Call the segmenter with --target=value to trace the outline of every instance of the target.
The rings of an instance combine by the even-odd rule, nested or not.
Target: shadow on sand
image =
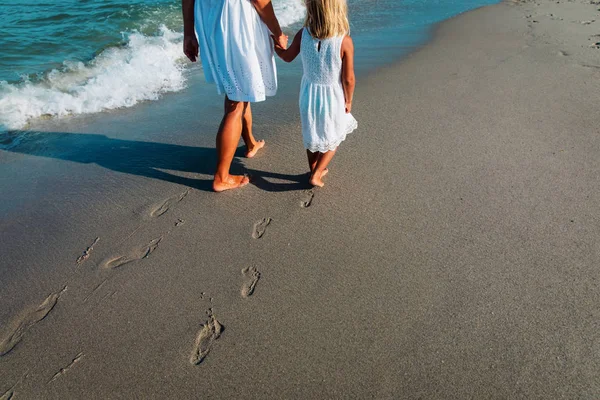
[[[11,147],[6,147],[3,151],[26,154],[87,164],[92,163],[114,171],[157,179],[179,184],[203,191],[212,191],[212,176],[215,170],[216,160],[216,152],[215,148],[193,147],[172,144],[115,139],[103,135],[53,132],[20,132],[23,138],[19,143]],[[232,165],[231,172],[235,174],[249,174],[252,184],[265,191],[276,192],[308,189],[308,174],[291,175],[248,169],[243,166],[236,157]],[[198,179],[174,175],[172,171],[177,171],[197,174],[208,175],[210,179]],[[289,183],[270,183],[267,178],[288,181]],[[245,153],[240,147],[236,153],[237,158]]]

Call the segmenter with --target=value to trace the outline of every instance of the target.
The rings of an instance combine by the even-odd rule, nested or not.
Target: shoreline
[[[158,36],[138,36],[125,51],[125,47],[118,47],[117,53],[101,52],[96,57],[80,66],[90,75],[88,80],[75,85],[69,93],[63,93],[64,89],[41,77],[39,81],[35,80],[25,88],[22,83],[9,83],[0,112],[0,149],[8,149],[29,131],[49,129],[54,126],[70,130],[74,129],[73,125],[94,126],[94,121],[100,118],[110,120],[123,114],[129,115],[133,119],[146,117],[136,108],[153,109],[145,104],[158,101],[168,107],[168,99],[181,97],[183,90],[190,101],[204,98],[195,95],[197,91],[215,93],[214,87],[198,81],[199,66],[188,66],[181,71],[177,65],[181,60],[176,60],[180,44],[176,43],[178,32],[162,27]],[[451,4],[426,12],[414,4],[401,12],[391,6],[390,15],[384,15],[381,11],[390,0],[385,0],[370,10],[356,3],[351,7],[355,15],[353,27],[358,51],[356,62],[357,73],[361,75],[385,65],[392,64],[427,41],[431,27],[438,22],[461,13],[463,9],[480,6],[493,0],[462,0],[457,4]],[[132,67],[142,73],[150,73],[152,80],[136,90],[127,83],[126,77],[117,73],[114,79],[126,79],[120,85],[125,93],[120,92],[115,99],[94,85],[97,78],[104,81],[111,73],[93,64],[99,60],[104,64],[118,72],[119,68],[106,60],[102,61],[102,57],[116,62],[119,57],[130,58],[135,65],[126,64],[130,73]],[[297,64],[278,63],[280,67],[280,77],[283,82],[287,78],[294,79],[301,69]],[[147,72],[142,59],[144,52],[153,53],[167,52],[168,61],[158,67],[161,57],[151,60]],[[78,79],[77,75],[64,69],[46,70],[46,74],[58,74],[53,79],[67,82]],[[367,11],[382,18],[382,22],[375,26]],[[108,110],[98,112],[101,103],[109,104]],[[292,31],[298,28],[298,22],[285,28]],[[108,80],[105,84],[119,86],[118,81]],[[151,52],[149,48],[157,46],[157,41],[163,43]],[[19,129],[15,128],[25,120],[29,121]],[[170,71],[164,79],[159,76],[166,71]],[[133,106],[125,106],[128,100],[134,102]],[[160,94],[158,99],[153,99],[157,90]],[[31,115],[40,115],[36,119]],[[56,116],[64,113],[68,115]]]
[[[105,397],[232,397],[244,389],[249,397],[375,397],[380,398],[597,397],[597,283],[598,200],[594,194],[600,145],[594,108],[598,95],[600,53],[581,42],[597,27],[579,22],[593,7],[582,0],[565,4],[548,1],[520,4],[500,3],[464,13],[437,26],[432,40],[396,64],[381,69],[358,82],[355,109],[359,130],[348,137],[334,161],[324,189],[310,191],[303,182],[307,177],[298,119],[294,100],[283,103],[279,113],[272,112],[276,102],[255,108],[256,131],[267,139],[266,153],[238,165],[256,176],[255,186],[217,195],[206,192],[214,155],[212,134],[221,105],[208,106],[211,117],[190,128],[185,117],[166,123],[168,115],[185,115],[184,94],[167,109],[147,104],[154,113],[150,121],[115,120],[130,137],[103,136],[103,121],[82,135],[56,132],[50,140],[28,143],[21,153],[5,152],[0,187],[11,187],[11,198],[22,211],[0,221],[0,242],[7,243],[0,280],[9,283],[0,294],[0,343],[15,326],[27,326],[20,341],[0,360],[1,394],[8,389],[25,398]],[[226,328],[209,342],[210,352],[199,366],[188,363],[196,338],[212,317]],[[55,304],[39,322],[31,312],[54,293]],[[30,204],[31,192],[48,195]],[[18,159],[35,166],[24,172]],[[244,297],[250,284],[255,286],[253,295]]]

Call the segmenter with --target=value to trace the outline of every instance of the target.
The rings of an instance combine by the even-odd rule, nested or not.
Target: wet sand
[[[600,40],[599,6],[581,0],[504,3],[464,14],[440,25],[433,41],[398,64],[379,70],[358,82],[354,111],[360,127],[341,145],[323,189],[309,189],[295,103],[291,101],[255,106],[256,135],[267,140],[266,150],[250,161],[239,157],[236,169],[252,173],[255,185],[218,195],[209,192],[215,154],[210,133],[217,125],[221,104],[214,100],[214,117],[195,123],[183,92],[168,110],[149,103],[147,121],[113,120],[109,126],[100,121],[30,138],[9,151],[0,151],[0,241],[3,245],[0,272],[0,396],[19,398],[574,398],[600,398],[599,216],[598,210],[600,50],[589,46]]]

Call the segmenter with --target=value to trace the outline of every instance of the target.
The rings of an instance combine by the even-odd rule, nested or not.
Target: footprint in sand
[[[173,196],[163,201],[152,207],[150,211],[150,215],[153,219],[161,216],[167,212],[176,204],[180,202],[188,195],[190,190],[189,189],[183,192],[178,195]]]
[[[198,365],[204,360],[211,350],[213,344],[220,336],[224,328],[218,320],[213,316],[212,309],[208,309],[208,320],[199,331],[189,360],[192,365]]]
[[[583,67],[587,68],[596,69],[600,69],[600,66],[596,65],[586,64],[582,64]]]
[[[301,203],[300,203],[302,208],[307,208],[311,206],[315,194],[313,189],[309,189],[311,190],[306,190],[304,193],[304,197],[301,201]]]
[[[14,387],[7,390],[1,397],[0,395],[0,400],[9,400],[13,399],[14,393]]]
[[[122,256],[120,256],[109,258],[103,261],[100,266],[105,269],[113,269],[118,268],[130,263],[148,258],[152,252],[154,252],[158,247],[163,238],[159,236],[159,238],[153,240],[147,245],[137,248],[131,250],[129,254]]]
[[[0,400],[10,400],[14,398],[15,391],[13,390],[16,388],[12,387],[1,396],[0,395]]]
[[[97,237],[90,246],[88,246],[81,256],[77,258],[76,263],[80,264],[87,260],[90,256],[92,251],[93,251],[95,245],[99,242],[100,239],[101,238]]]
[[[255,289],[256,285],[259,280],[261,275],[259,271],[254,267],[249,267],[242,270],[242,274],[244,277],[244,281],[242,287],[241,294],[244,298],[248,297],[252,295]]]
[[[25,315],[22,319],[20,319],[14,328],[10,331],[9,335],[0,342],[0,356],[3,356],[10,352],[22,339],[26,332],[33,326],[45,318],[52,310],[62,295],[67,289],[66,285],[64,288],[57,292],[51,294],[34,310]]]
[[[84,354],[83,352],[80,352],[66,367],[62,368],[56,373],[53,376],[48,383],[50,383],[54,381],[65,374],[72,368],[83,358]]]
[[[5,392],[0,396],[0,400],[9,400],[14,399],[14,398],[16,391],[17,386],[20,385],[23,380],[28,377],[28,373],[26,373],[11,387]]]
[[[264,218],[256,223],[255,223],[253,231],[252,236],[254,239],[258,239],[262,237],[265,234],[267,226],[272,222],[272,218]]]

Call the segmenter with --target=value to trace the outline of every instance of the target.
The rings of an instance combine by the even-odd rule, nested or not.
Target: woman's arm
[[[341,48],[342,66],[342,82],[345,99],[345,107],[346,113],[350,113],[352,108],[352,104],[355,85],[354,60],[354,48],[352,39],[347,35],[343,40]]]
[[[198,53],[198,42],[195,34],[194,23],[194,8],[195,0],[182,0],[182,6],[184,29],[184,35],[183,50],[185,55],[193,62],[197,61]]]
[[[274,37],[276,43],[285,49],[287,46],[287,36],[283,34],[278,21],[275,14],[271,0],[251,0],[251,1],[260,17],[267,26],[271,32]]]
[[[297,57],[300,52],[301,42],[303,29],[300,29],[295,36],[292,43],[289,48],[285,49],[275,44],[275,50],[278,56],[284,61],[288,63],[292,61]]]

